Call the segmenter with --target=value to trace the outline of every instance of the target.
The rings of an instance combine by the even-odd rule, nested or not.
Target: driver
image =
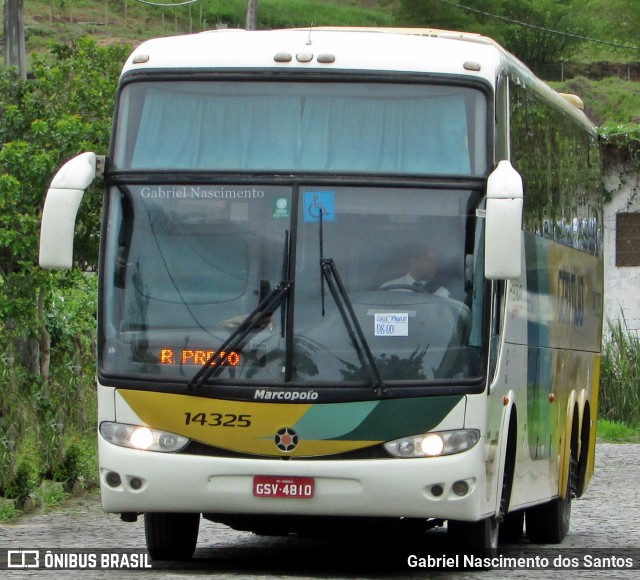
[[[440,285],[436,279],[438,272],[438,264],[436,252],[431,248],[423,245],[416,244],[409,246],[406,252],[407,262],[407,273],[403,276],[383,283],[380,287],[382,289],[410,291],[413,287],[417,291],[423,290],[435,295],[443,297],[449,297],[450,293],[448,289]],[[392,286],[398,286],[398,288],[392,288]]]

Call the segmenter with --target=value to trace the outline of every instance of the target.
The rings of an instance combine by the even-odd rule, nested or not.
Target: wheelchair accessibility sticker
[[[314,192],[304,192],[303,205],[304,203],[304,222],[319,222],[321,214],[323,222],[328,221],[335,221],[335,192],[331,191],[318,191]]]

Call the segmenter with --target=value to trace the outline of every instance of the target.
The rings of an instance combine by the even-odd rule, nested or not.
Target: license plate
[[[278,498],[285,498],[308,499],[314,496],[315,483],[314,478],[306,477],[291,477],[269,476],[254,476],[253,489],[253,495],[257,497]]]

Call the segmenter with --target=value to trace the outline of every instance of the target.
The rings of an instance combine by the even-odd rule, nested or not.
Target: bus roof
[[[298,29],[247,31],[240,29],[223,29],[195,34],[152,39],[141,44],[126,63],[124,73],[133,69],[148,68],[157,69],[246,68],[315,69],[427,72],[469,75],[484,78],[492,83],[503,56],[496,45],[478,35],[420,29],[357,28],[311,28]]]
[[[564,98],[534,75],[527,66],[489,37],[474,33],[427,28],[345,27],[311,27],[306,28],[248,31],[241,29],[220,29],[193,34],[152,39],[144,42],[135,49],[126,62],[122,72],[123,76],[139,71],[178,71],[258,69],[301,71],[379,71],[457,75],[483,79],[494,87],[499,71],[507,70],[519,83],[540,94],[583,122],[591,124],[571,99]]]

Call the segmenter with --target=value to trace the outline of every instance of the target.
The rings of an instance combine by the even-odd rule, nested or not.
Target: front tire
[[[455,544],[458,553],[467,554],[483,558],[494,558],[498,554],[499,523],[497,517],[491,517],[476,522],[448,521],[448,534]]]
[[[499,543],[517,543],[521,540],[523,535],[525,512],[523,511],[517,511],[505,515],[500,525],[499,536]]]
[[[570,523],[571,507],[571,500],[570,495],[568,492],[565,498],[558,498],[547,503],[527,510],[526,517],[526,533],[528,538],[531,543],[542,544],[558,544],[562,542],[568,533]]]
[[[146,513],[144,517],[146,542],[148,551],[153,560],[183,561],[191,558],[195,550],[199,530],[200,514],[196,513]]]

